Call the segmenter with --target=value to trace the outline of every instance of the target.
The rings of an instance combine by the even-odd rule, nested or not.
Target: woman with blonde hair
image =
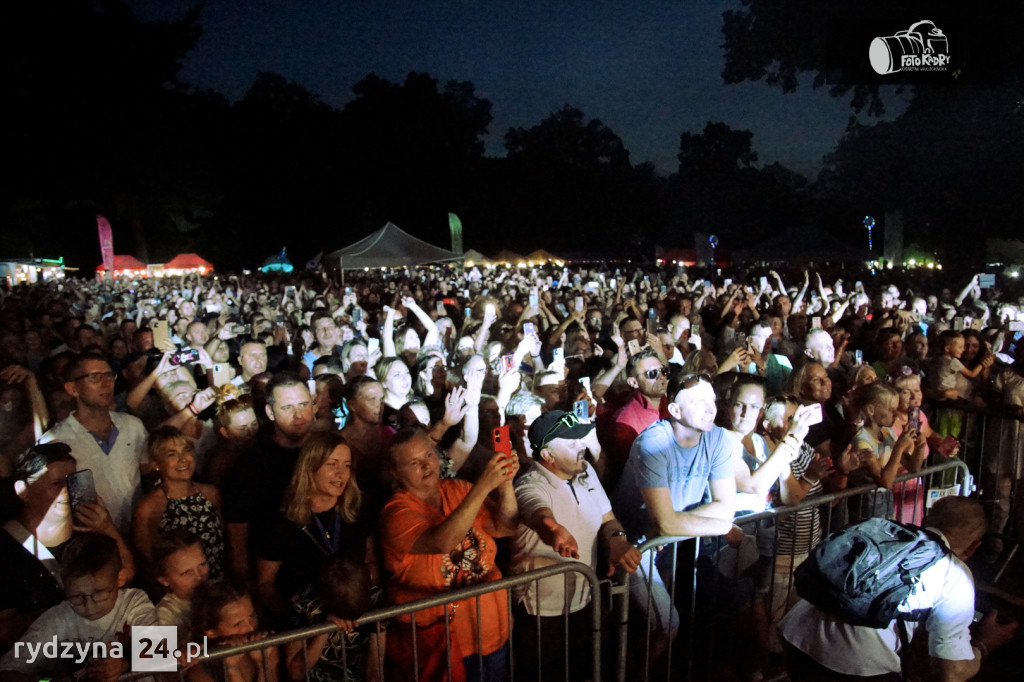
[[[374,555],[369,528],[361,511],[363,497],[353,475],[351,450],[337,431],[313,432],[300,452],[293,475],[285,493],[279,521],[269,527],[263,537],[256,538],[258,588],[266,603],[287,626],[298,626],[294,618],[304,610],[304,603],[314,597],[314,588],[323,569],[334,557],[348,557],[369,563],[372,575],[376,576]]]
[[[239,389],[231,383],[216,388],[216,415],[213,423],[218,433],[218,441],[210,450],[206,458],[205,479],[214,485],[221,486],[241,453],[254,445],[259,431],[259,424],[255,410],[253,397],[247,393],[240,393]]]
[[[210,576],[215,579],[223,576],[226,564],[225,538],[224,527],[220,512],[221,498],[219,490],[212,485],[195,482],[196,456],[193,440],[180,430],[172,426],[160,426],[151,433],[147,442],[147,453],[160,477],[160,486],[141,500],[136,506],[132,525],[136,549],[148,560],[152,560],[152,548],[160,535],[174,528],[185,528],[199,537],[210,566]]]
[[[861,500],[858,520],[871,516],[894,518],[894,501],[892,491],[896,476],[901,473],[920,471],[928,450],[925,440],[918,429],[905,429],[898,437],[893,429],[900,400],[898,391],[885,383],[877,382],[859,390],[855,406],[863,419],[863,424],[853,438],[853,449],[865,452],[858,469],[850,475],[849,486],[854,486],[873,483],[879,487],[879,491],[869,496],[870,500]]]

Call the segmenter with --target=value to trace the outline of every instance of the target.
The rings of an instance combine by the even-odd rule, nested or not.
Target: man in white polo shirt
[[[578,561],[598,570],[598,540],[607,547],[610,566],[599,576],[611,575],[617,566],[632,574],[639,565],[640,555],[615,517],[608,498],[593,468],[584,458],[589,445],[593,450],[593,425],[577,418],[575,414],[557,410],[543,413],[531,425],[528,434],[536,464],[517,481],[515,488],[520,511],[520,523],[513,545],[513,574],[568,561]],[[565,679],[565,615],[569,620],[569,649],[578,663],[569,669],[569,680],[591,679],[590,657],[581,654],[591,648],[590,614],[586,608],[591,599],[589,583],[578,573],[570,573],[567,577],[560,575],[524,586],[516,591],[516,627],[514,631],[517,675],[524,679]],[[541,633],[542,649],[536,648],[538,621]]]
[[[147,432],[141,421],[132,415],[114,412],[114,374],[105,358],[96,354],[84,353],[70,361],[65,370],[65,390],[76,399],[76,410],[69,416],[56,424],[41,437],[40,443],[56,441],[68,444],[78,465],[78,470],[92,469],[96,491],[110,513],[118,532],[124,537],[128,537],[134,504],[141,495],[141,467],[146,460],[145,447]]]

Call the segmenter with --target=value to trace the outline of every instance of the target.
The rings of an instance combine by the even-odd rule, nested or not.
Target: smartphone
[[[362,321],[363,313],[362,308],[354,307],[352,313],[352,319],[353,323],[358,323]]]
[[[591,389],[591,381],[590,377],[586,376],[581,376],[579,380],[580,383],[585,392],[590,396],[592,396]]]
[[[285,315],[280,314],[275,316],[275,324],[279,326],[285,325],[284,324],[286,319]]]
[[[574,402],[574,413],[576,417],[583,421],[589,421],[589,402],[586,400],[579,400]]]
[[[978,331],[982,330],[982,324],[983,324],[981,319],[973,319],[971,322],[971,329]]]
[[[344,292],[345,296],[350,296],[353,292],[353,291],[352,287],[345,287]]]
[[[367,349],[368,354],[372,354],[378,351],[380,346],[380,340],[374,337],[368,338]]]
[[[295,286],[289,285],[285,287],[284,293],[288,298],[294,297],[296,290]]]
[[[217,363],[213,365],[214,385],[218,387],[229,383],[231,379],[230,365]]]
[[[539,306],[539,297],[537,289],[533,289],[529,296],[529,306],[535,308]]]
[[[724,286],[727,287],[731,286],[733,282],[732,278],[725,278],[723,281]],[[719,273],[720,275],[720,270]]]
[[[1017,332],[1024,331],[1024,321],[1020,320],[1015,320],[1013,321],[1009,321],[1008,326],[1008,330],[1013,332]]]
[[[821,329],[821,316],[815,316],[811,318],[811,329]]]
[[[700,326],[697,322],[691,325],[691,331],[690,335],[691,341],[695,337],[700,338],[701,334]]]
[[[859,366],[863,364],[864,361],[863,356],[863,351],[860,349],[856,349],[854,353],[855,364]]]
[[[491,317],[496,317],[496,310],[494,304],[486,304],[485,310],[486,314]]]
[[[908,406],[908,419],[907,428],[919,433],[921,432],[920,410],[920,406]]]
[[[464,311],[464,316],[468,321],[471,317],[471,308],[467,307],[465,307],[463,313]]]
[[[639,341],[636,339],[632,339],[627,342],[629,356],[636,355],[641,351],[641,347]]]
[[[812,404],[803,409],[808,410],[809,414],[808,426],[812,426],[821,423],[823,419],[822,408],[821,404]]]
[[[502,453],[509,457],[512,457],[512,446],[509,433],[509,426],[505,425],[493,429],[492,434],[492,443],[494,452],[498,453]]]
[[[617,280],[614,278],[612,278],[608,280],[608,284],[609,288],[614,289],[618,288],[617,287]]]
[[[197,362],[199,359],[199,353],[198,349],[185,349],[174,353],[170,356],[169,361],[171,365],[182,365]]]
[[[169,328],[166,320],[152,320],[149,325],[153,333],[153,337],[154,347],[160,349],[165,349],[169,342]]]
[[[436,311],[439,316],[445,316],[447,313],[443,299],[436,302]]]
[[[502,374],[507,374],[515,369],[514,362],[514,354],[509,354],[501,356],[501,370]]]
[[[767,290],[768,288],[768,278],[765,276],[761,276],[759,279],[761,290]]]
[[[231,333],[237,335],[247,335],[251,334],[251,325],[243,324],[233,324],[230,329]]]
[[[66,481],[71,509],[75,521],[80,523],[79,516],[79,510],[82,504],[97,502],[97,496],[92,472],[89,468],[75,472],[66,476]]]
[[[557,347],[552,349],[553,355],[553,364],[558,363],[564,363],[564,349],[561,347]]]
[[[746,333],[742,332],[735,332],[735,344],[737,347],[742,346],[746,346],[748,338]]]
[[[532,322],[524,322],[523,326],[524,336],[536,336],[536,325]]]
[[[581,296],[577,296],[575,299],[575,310],[580,311],[584,311],[584,298]]]

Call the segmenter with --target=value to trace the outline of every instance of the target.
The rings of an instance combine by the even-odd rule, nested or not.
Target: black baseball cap
[[[594,424],[581,420],[574,413],[557,410],[544,413],[533,422],[528,431],[529,440],[535,451],[541,449],[554,438],[578,439],[588,435],[593,428]]]

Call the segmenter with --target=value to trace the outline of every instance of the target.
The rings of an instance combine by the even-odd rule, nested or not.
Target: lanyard
[[[340,549],[341,533],[341,518],[336,508],[333,511],[333,526],[330,532],[325,529],[317,514],[313,513],[313,519],[319,531],[324,546],[327,550],[329,555],[336,555]]]

